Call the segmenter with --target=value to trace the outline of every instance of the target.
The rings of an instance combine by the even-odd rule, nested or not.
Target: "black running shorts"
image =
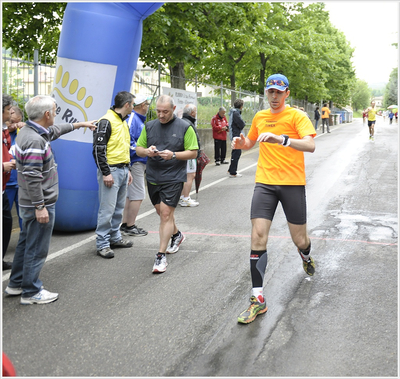
[[[376,122],[376,120],[372,121],[369,121],[368,119],[368,127],[369,127],[373,126]]]
[[[252,200],[251,209],[251,219],[262,218],[272,221],[277,207],[278,203],[281,202],[287,221],[292,224],[299,225],[305,225],[307,220],[306,209],[306,199],[305,186],[299,185],[269,185],[258,183],[256,183]]]
[[[159,204],[162,202],[169,206],[176,208],[180,199],[180,198],[184,183],[170,183],[157,185],[147,182],[149,196],[153,206]]]

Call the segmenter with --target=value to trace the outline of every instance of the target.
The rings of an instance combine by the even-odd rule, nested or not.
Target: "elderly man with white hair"
[[[22,219],[22,228],[14,257],[9,283],[5,290],[6,295],[16,296],[21,295],[20,303],[25,305],[50,303],[58,299],[58,293],[52,293],[43,288],[39,275],[47,257],[55,219],[55,206],[59,193],[57,167],[55,162],[50,143],[62,135],[81,127],[87,127],[94,131],[94,121],[86,122],[68,123],[53,125],[56,114],[56,103],[53,97],[40,95],[32,98],[26,103],[25,108],[29,119],[19,133],[16,139],[16,164],[18,175],[20,215]]]

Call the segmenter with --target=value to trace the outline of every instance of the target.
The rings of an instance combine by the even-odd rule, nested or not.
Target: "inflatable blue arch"
[[[155,12],[164,3],[68,3],[64,15],[57,56],[56,71],[52,93],[57,102],[57,110],[56,123],[81,121],[98,119],[103,116],[111,105],[116,94],[120,91],[130,91],[133,76],[139,56],[142,38],[142,23],[145,18]],[[63,136],[51,144],[58,166],[60,195],[56,205],[55,230],[69,232],[96,229],[98,206],[98,186],[96,174],[97,170],[92,154],[92,131],[80,129]]]

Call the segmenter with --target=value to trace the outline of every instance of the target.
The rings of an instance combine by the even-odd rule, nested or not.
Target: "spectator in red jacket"
[[[220,107],[218,113],[212,118],[211,123],[213,132],[214,144],[214,151],[215,161],[216,165],[224,164],[228,164],[230,162],[225,161],[227,145],[226,147],[226,133],[229,129],[227,120],[225,116],[227,110],[223,107]]]
[[[11,209],[7,195],[5,191],[6,185],[9,179],[10,179],[11,171],[16,168],[16,163],[9,151],[11,144],[11,139],[6,122],[10,120],[10,111],[13,104],[13,98],[9,95],[3,94],[3,106],[2,121],[3,125],[2,130],[2,138],[3,142],[2,151],[2,202],[3,224],[2,228],[3,238],[3,250],[2,254],[3,260],[3,270],[11,269],[11,262],[5,262],[4,259],[10,240],[12,229],[12,220]]]

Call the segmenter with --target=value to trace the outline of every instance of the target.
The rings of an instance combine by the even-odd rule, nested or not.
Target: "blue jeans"
[[[20,213],[23,224],[13,261],[9,284],[10,287],[15,288],[22,287],[22,297],[30,297],[36,294],[41,290],[42,282],[38,277],[47,257],[55,219],[55,204],[50,206],[46,206],[49,216],[49,222],[44,224],[37,221],[34,208],[30,208],[20,207]]]
[[[99,208],[96,232],[97,236],[96,241],[96,245],[97,251],[107,247],[111,244],[121,240],[120,226],[122,219],[126,198],[129,171],[129,167],[120,168],[110,167],[114,182],[111,188],[104,185],[103,179],[103,175],[99,169],[97,172],[97,176],[99,188]]]
[[[22,220],[20,216],[19,209],[18,195],[18,191],[19,187],[17,186],[7,186],[5,190],[9,200],[10,205],[10,209],[12,209],[14,202],[16,206],[17,215],[18,215],[20,229],[22,229]]]

